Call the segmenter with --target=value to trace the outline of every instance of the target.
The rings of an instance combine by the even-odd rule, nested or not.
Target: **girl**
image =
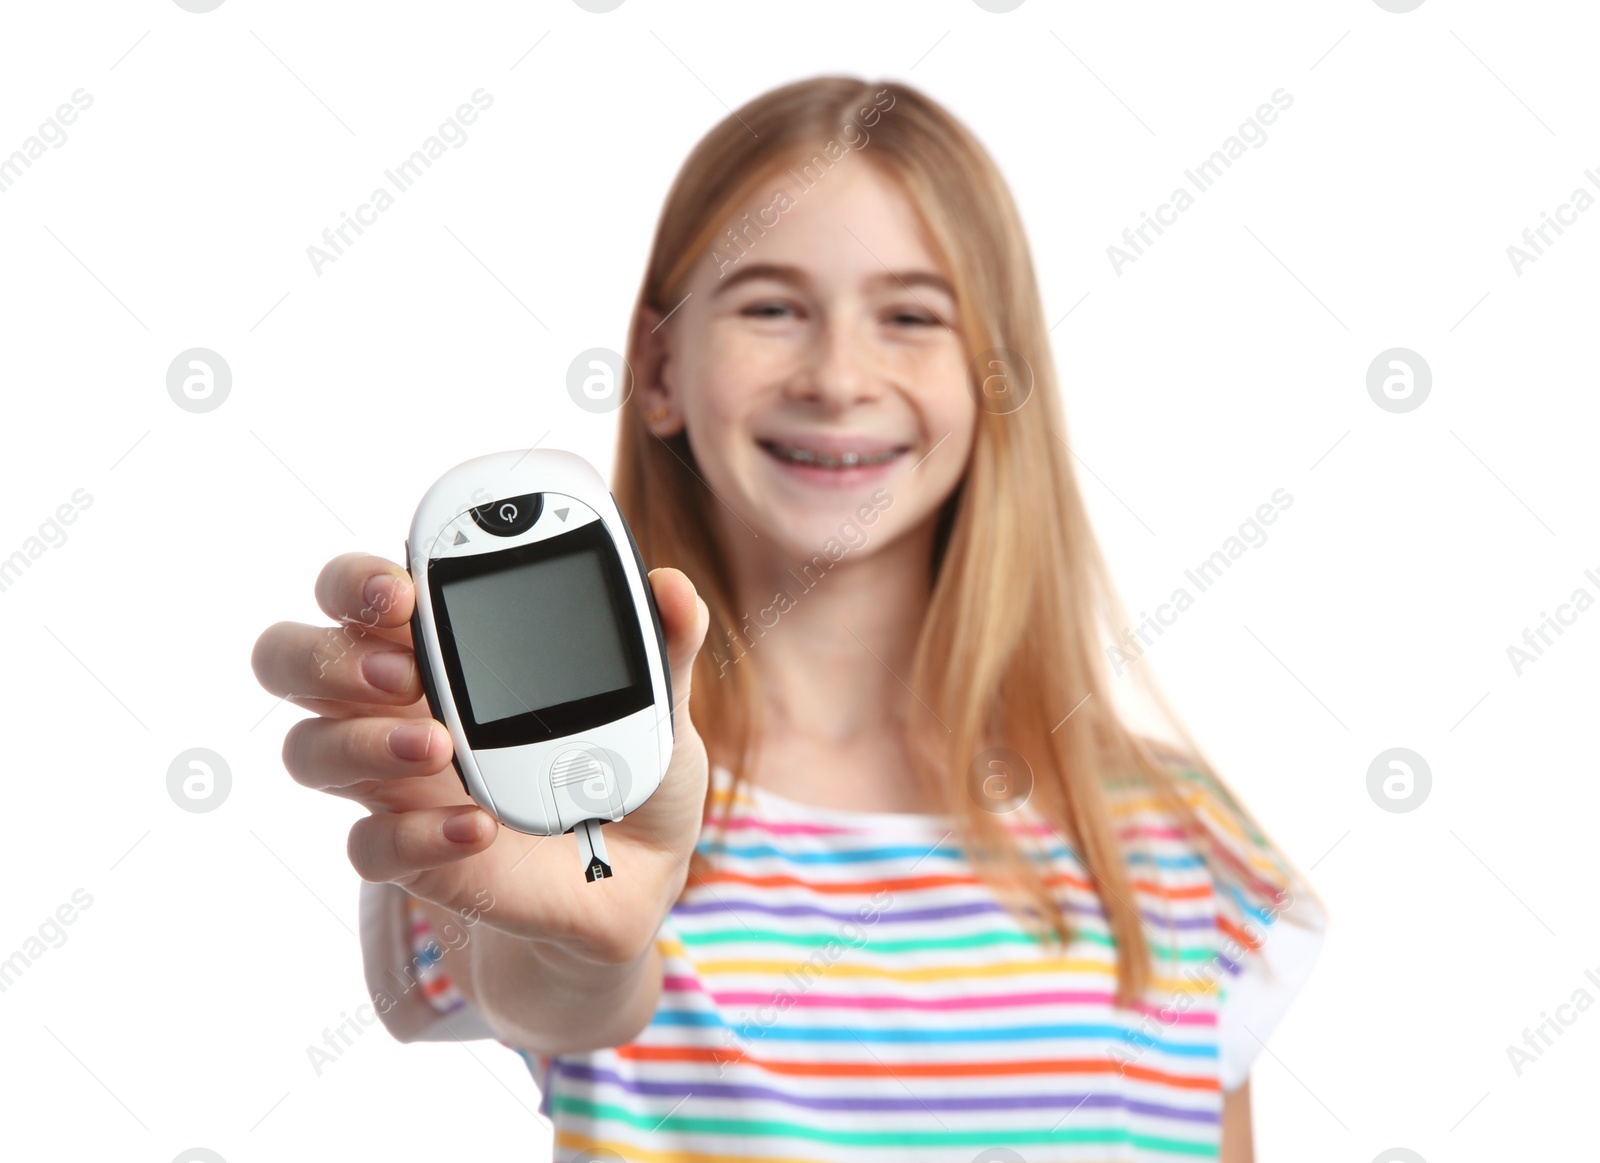
[[[1106,660],[1127,623],[1098,551],[1071,464],[1031,256],[1009,190],[978,141],[945,110],[910,86],[827,76],[777,88],[734,113],[697,144],[667,197],[632,321],[614,492],[649,562],[683,714],[666,780],[640,811],[605,829],[616,878],[584,882],[567,836],[539,839],[503,829],[467,799],[450,765],[450,735],[428,716],[409,647],[413,591],[402,567],[361,553],[336,558],[316,584],[321,608],[362,635],[280,622],[261,637],[254,662],[264,686],[321,713],[288,731],[283,761],[298,782],[359,801],[373,813],[351,828],[348,856],[362,878],[363,953],[374,1006],[399,1040],[496,1037],[529,1061],[562,1159],[860,1161],[1251,1159],[1247,1069],[1317,953],[1324,916],[1309,887],[1229,793],[1152,689],[1167,735],[1131,725]]]

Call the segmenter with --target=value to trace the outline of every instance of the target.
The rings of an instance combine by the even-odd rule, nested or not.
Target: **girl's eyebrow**
[[[812,280],[807,272],[800,267],[788,264],[756,263],[740,268],[722,279],[720,285],[712,294],[713,299],[743,282],[759,279],[766,279],[788,283],[807,289],[811,287]],[[928,286],[944,293],[954,300],[956,296],[948,280],[934,271],[914,269],[896,272],[886,270],[867,279],[868,285],[892,284],[909,288],[916,286]]]

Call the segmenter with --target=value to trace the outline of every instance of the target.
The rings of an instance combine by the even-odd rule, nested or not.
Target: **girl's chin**
[[[823,565],[877,546],[883,542],[886,531],[883,514],[895,500],[886,490],[868,490],[867,494],[839,500],[834,504],[823,506],[802,506],[789,502],[758,504],[757,510],[765,519],[753,528],[769,550],[788,558],[806,562],[816,559]]]

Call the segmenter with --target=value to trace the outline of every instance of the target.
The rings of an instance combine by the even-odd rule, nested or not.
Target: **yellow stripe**
[[[928,981],[1068,973],[1083,973],[1112,978],[1115,971],[1111,963],[1088,958],[1033,962],[1009,962],[972,966],[929,966],[898,970],[864,965],[830,964],[825,971],[829,978],[868,978],[899,981]],[[692,961],[694,969],[702,978],[717,974],[780,974],[803,970],[806,963],[797,961],[740,959]],[[1187,979],[1156,977],[1154,987],[1166,993],[1207,993],[1208,986]],[[664,956],[675,955],[687,960],[680,942],[661,937],[658,942]]]
[[[643,1163],[684,1163],[691,1158],[675,1151],[656,1151],[615,1140],[599,1140],[570,1131],[557,1131],[555,1141],[558,1146],[590,1152],[607,1151],[627,1160]],[[692,1159],[701,1163],[820,1163],[817,1159],[788,1156],[711,1155],[698,1150]]]

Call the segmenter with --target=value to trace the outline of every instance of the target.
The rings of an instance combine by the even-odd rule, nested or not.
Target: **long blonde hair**
[[[1020,354],[1032,370],[1032,398],[1012,411],[980,406],[967,474],[943,507],[931,570],[931,600],[906,683],[948,733],[908,730],[908,745],[928,798],[954,820],[977,871],[993,885],[1017,916],[1068,943],[1073,932],[1054,895],[997,813],[972,794],[972,765],[985,749],[1002,744],[1032,770],[1031,806],[1069,838],[1101,901],[1117,951],[1118,1004],[1132,1006],[1153,980],[1152,959],[1119,831],[1118,788],[1134,787],[1168,808],[1215,875],[1265,908],[1276,907],[1299,877],[1224,785],[1141,666],[1132,671],[1175,738],[1162,743],[1133,729],[1114,705],[1101,631],[1129,625],[1093,533],[1069,455],[1046,327],[1027,241],[1008,187],[979,141],[945,109],[907,84],[826,75],[788,84],[753,99],[710,130],[689,154],[666,198],[630,326],[629,364],[640,361],[646,307],[664,316],[680,301],[694,265],[713,247],[725,262],[753,238],[726,233],[729,216],[787,163],[822,181],[831,165],[870,162],[902,183],[948,266],[970,357],[996,348]],[[614,469],[614,493],[650,567],[673,566],[688,574],[711,611],[710,629],[695,666],[690,711],[713,760],[743,780],[755,755],[760,727],[754,653],[741,666],[718,668],[713,653],[741,632],[730,577],[706,514],[717,504],[694,469],[693,455],[682,433],[665,441],[650,432],[628,382]],[[713,868],[705,853],[696,853],[686,890]],[[1192,806],[1201,788],[1208,812]]]

